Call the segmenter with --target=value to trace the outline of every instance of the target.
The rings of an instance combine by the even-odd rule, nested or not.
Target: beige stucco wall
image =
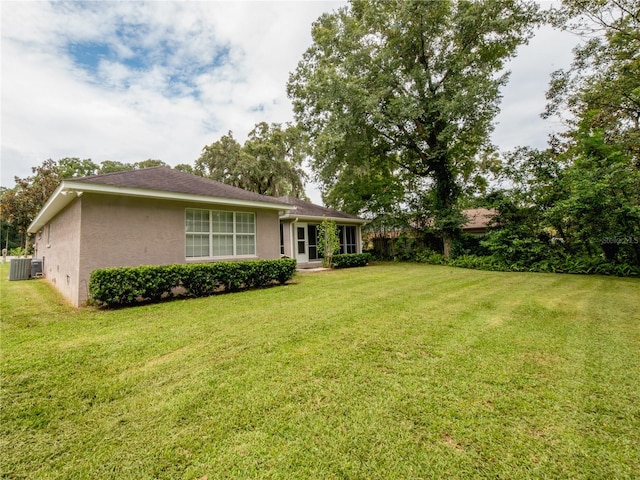
[[[34,257],[43,259],[43,272],[46,279],[50,282],[74,305],[79,305],[78,291],[81,280],[79,274],[79,263],[80,241],[79,229],[81,214],[82,197],[74,200],[34,236]]]
[[[44,267],[46,277],[75,305],[83,305],[87,302],[89,277],[93,269],[108,267],[170,264],[187,262],[185,255],[185,208],[191,208],[251,212],[256,214],[256,254],[253,258],[269,259],[280,257],[278,211],[213,205],[86,193],[69,205],[36,235],[37,255],[45,258]],[[48,226],[52,226],[54,240],[48,248],[44,243]]]
[[[278,211],[270,210],[264,210],[260,211],[255,211],[256,215],[256,236],[257,234],[256,244],[257,256],[261,259],[276,259],[280,258],[280,240],[279,217]]]

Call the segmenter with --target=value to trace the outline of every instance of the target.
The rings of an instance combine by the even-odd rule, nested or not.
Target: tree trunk
[[[451,255],[453,240],[453,238],[449,233],[443,232],[443,253],[446,260],[449,260]]]

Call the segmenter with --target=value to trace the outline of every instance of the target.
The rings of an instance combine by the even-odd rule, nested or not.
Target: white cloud
[[[311,23],[322,13],[341,5],[334,2],[103,2],[89,3],[2,2],[2,185],[10,186],[14,175],[30,175],[30,168],[49,158],[77,156],[99,162],[107,159],[130,162],[157,157],[171,164],[195,162],[202,148],[230,130],[241,141],[258,121],[285,122],[292,119],[290,102],[286,97],[286,80],[310,42]],[[95,61],[95,71],[75,64],[69,50],[93,42],[110,54]]]
[[[572,49],[577,42],[576,37],[569,33],[555,30],[549,27],[543,27],[529,43],[520,47],[517,56],[506,66],[511,72],[508,85],[503,89],[502,95],[501,112],[496,119],[497,126],[493,136],[493,142],[503,150],[512,149],[517,146],[529,146],[539,148],[545,148],[549,133],[561,131],[563,127],[554,120],[544,120],[539,116],[544,110],[546,103],[545,97],[551,73],[557,69],[569,67],[572,59]]]
[[[334,10],[345,2],[273,2],[1,2],[0,9],[2,28],[2,160],[1,185],[10,186],[14,175],[25,176],[45,159],[76,156],[100,162],[106,159],[131,162],[157,157],[171,164],[195,162],[203,147],[231,130],[241,142],[258,121],[283,122],[292,120],[292,107],[286,96],[286,81],[311,41],[311,24],[324,12]],[[493,137],[498,146],[509,148],[522,143],[543,147],[549,128],[537,117],[544,107],[544,95],[550,72],[569,63],[571,42],[548,29],[541,32],[510,66],[513,72],[509,86],[505,90],[500,123]],[[96,65],[95,71],[74,61],[72,49],[94,43],[98,58],[87,57],[85,61]],[[311,197],[318,202],[320,194],[313,190]]]

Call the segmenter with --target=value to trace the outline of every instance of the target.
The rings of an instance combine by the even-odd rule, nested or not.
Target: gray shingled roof
[[[462,212],[467,219],[467,222],[463,225],[463,229],[486,229],[489,225],[491,221],[497,214],[497,210],[493,209],[479,208],[474,209],[467,209]]]
[[[361,220],[359,217],[352,215],[333,209],[321,206],[293,197],[284,196],[282,197],[278,197],[277,200],[295,206],[297,210],[289,212],[291,216],[312,217],[322,217],[324,216],[332,218],[341,218],[353,220]]]
[[[198,176],[167,167],[153,167],[137,170],[133,170],[69,179],[74,182],[134,188],[188,194],[202,195],[223,198],[279,204],[284,202],[273,197],[258,194]]]

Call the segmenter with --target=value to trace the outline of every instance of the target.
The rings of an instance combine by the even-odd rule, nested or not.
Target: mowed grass
[[[1,477],[6,478],[143,479],[300,478],[638,478],[640,467],[640,280],[589,276],[486,272],[413,264],[383,264],[357,269],[298,275],[288,286],[118,310],[71,309],[44,280],[7,282],[7,267],[2,272],[1,403]]]

